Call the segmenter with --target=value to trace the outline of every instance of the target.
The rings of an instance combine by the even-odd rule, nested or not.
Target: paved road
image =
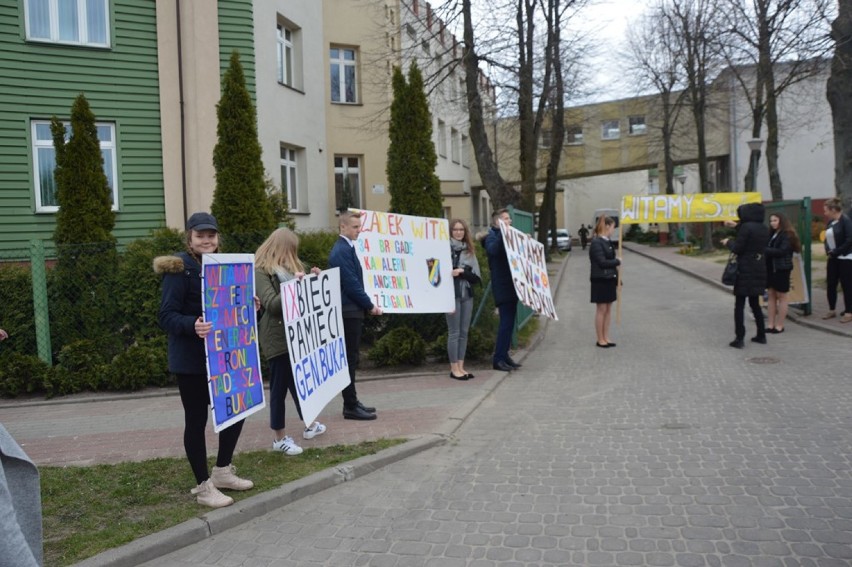
[[[732,296],[628,251],[621,326],[614,331],[615,349],[595,349],[585,257],[572,258],[558,295],[559,321],[550,325],[544,339],[519,372],[502,381],[456,433],[453,441],[271,512],[259,518],[150,563],[157,566],[267,566],[350,565],[379,567],[597,565],[849,566],[852,562],[852,392],[845,363],[849,339],[794,325],[765,346],[748,343],[744,350],[732,350]]]

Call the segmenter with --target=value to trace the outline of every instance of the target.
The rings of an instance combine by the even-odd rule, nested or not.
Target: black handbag
[[[735,254],[731,253],[725,266],[721,280],[724,285],[729,286],[734,286],[736,282],[738,270],[737,258]]]

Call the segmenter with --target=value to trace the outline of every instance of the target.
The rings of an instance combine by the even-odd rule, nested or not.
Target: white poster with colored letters
[[[545,250],[542,244],[530,236],[500,221],[500,226],[515,289],[520,301],[535,312],[544,315],[554,320],[558,320],[552,296],[549,277],[547,271]]]
[[[364,288],[373,303],[387,313],[446,313],[455,310],[455,303],[448,219],[414,216],[363,210],[356,210],[361,216],[361,231],[355,248],[363,271]]]

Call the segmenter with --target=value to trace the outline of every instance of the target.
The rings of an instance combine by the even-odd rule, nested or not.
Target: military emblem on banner
[[[426,260],[429,276],[429,282],[433,287],[437,287],[441,284],[440,265],[440,260],[434,258],[430,258]]]

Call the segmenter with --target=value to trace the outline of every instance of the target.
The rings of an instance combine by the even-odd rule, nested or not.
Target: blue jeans
[[[495,351],[492,360],[493,364],[504,362],[508,363],[510,347],[515,323],[517,308],[517,301],[498,304],[499,323],[495,347]]]
[[[459,298],[455,298],[455,311],[446,315],[448,330],[448,358],[451,363],[455,363],[465,358],[469,330],[473,307],[473,297]]]

